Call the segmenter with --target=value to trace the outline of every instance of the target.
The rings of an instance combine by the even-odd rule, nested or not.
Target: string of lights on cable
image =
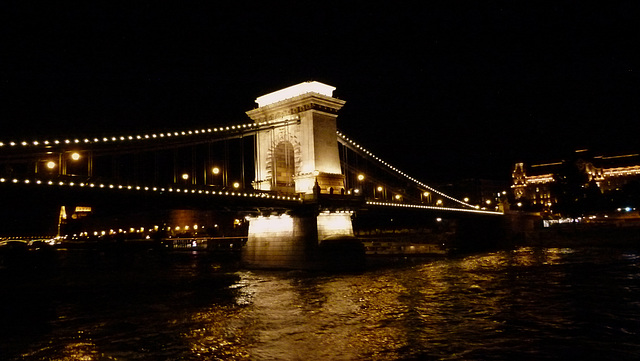
[[[435,189],[414,178],[398,169],[382,159],[377,156],[340,132],[337,132],[338,137],[344,141],[349,143],[353,147],[354,147],[362,153],[377,161],[384,166],[393,171],[397,174],[411,181],[417,185],[443,197],[458,203],[467,207],[474,208],[478,208],[475,206],[467,203],[463,201],[450,196]]]

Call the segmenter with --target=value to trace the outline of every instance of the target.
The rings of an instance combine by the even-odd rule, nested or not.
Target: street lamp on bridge
[[[79,162],[82,157],[80,152],[76,151],[68,151],[60,154],[60,171],[62,175],[79,175],[78,172],[79,171],[78,166],[73,164]],[[91,177],[91,157],[87,157],[87,175]],[[69,163],[69,160],[73,162],[74,163]]]
[[[359,195],[362,189],[363,192],[364,191],[364,187],[363,182],[365,179],[365,178],[364,174],[358,174],[356,178],[358,183],[357,188],[356,188],[353,190],[354,194]]]
[[[213,176],[211,182],[210,180],[211,185],[216,186],[220,186],[218,178],[221,172],[221,169],[217,166],[215,166],[205,171],[205,186],[207,183],[207,173],[210,171]]]
[[[76,176],[81,174],[75,174],[78,170],[77,166],[71,166],[71,174],[69,171],[69,160],[75,162],[80,161],[83,157],[79,151],[63,151],[57,154],[57,161],[52,160],[51,158],[47,159],[38,159],[35,163],[35,173],[39,173],[40,164],[44,164],[47,170],[51,171],[58,168],[58,175],[62,175],[64,176],[69,175]],[[92,177],[92,158],[90,153],[86,158],[87,172],[87,176]],[[49,152],[50,156],[54,156],[52,152]]]

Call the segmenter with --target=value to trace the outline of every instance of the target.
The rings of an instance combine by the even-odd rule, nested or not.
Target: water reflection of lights
[[[505,267],[525,267],[539,264],[544,265],[559,264],[565,255],[571,253],[572,249],[560,248],[545,248],[543,249],[531,247],[523,247],[513,250],[490,253],[479,256],[469,256],[460,262],[461,267],[466,271],[481,270],[493,270]]]
[[[85,341],[86,342],[76,342],[68,344],[63,351],[63,356],[58,360],[65,361],[90,361],[102,359],[100,354],[93,343]]]
[[[197,358],[226,360],[249,359],[249,354],[245,346],[248,330],[239,326],[241,322],[239,310],[235,311],[229,307],[213,307],[208,310],[192,314],[190,321],[188,321],[196,326],[183,336],[189,344],[189,348],[192,355]]]
[[[110,303],[106,310],[78,317],[77,310],[61,309],[56,325],[67,324],[67,329],[52,329],[51,337],[21,356],[26,359],[86,360],[139,359],[240,359],[283,360],[309,359],[354,360],[440,359],[491,359],[499,352],[505,361],[514,355],[541,355],[545,359],[557,359],[559,348],[604,339],[599,352],[632,355],[626,346],[637,344],[633,330],[637,316],[633,313],[637,292],[637,252],[623,253],[625,270],[614,278],[597,276],[603,273],[601,268],[593,269],[594,256],[602,251],[589,251],[586,259],[584,251],[560,248],[521,248],[513,250],[445,259],[353,274],[264,271],[231,271],[182,264],[171,271],[170,284],[177,285],[178,298],[171,289],[166,300],[155,299],[148,306],[129,310],[129,303]],[[586,287],[595,299],[578,299]],[[182,280],[197,280],[191,288],[185,288]],[[163,275],[154,270],[147,275],[150,280]],[[79,325],[92,333],[78,334]],[[189,278],[174,278],[176,270]],[[615,304],[600,302],[615,298]],[[612,259],[595,258],[608,264]],[[205,273],[215,271],[214,279]],[[609,286],[602,280],[614,280]],[[579,307],[584,301],[590,308]]]

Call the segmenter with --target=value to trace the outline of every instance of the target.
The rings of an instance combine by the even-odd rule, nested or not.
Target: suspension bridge
[[[58,236],[97,237],[123,233],[158,234],[178,236],[195,234],[247,236],[242,256],[247,263],[266,267],[305,263],[315,248],[326,239],[354,236],[354,230],[376,228],[386,219],[400,224],[410,219],[458,219],[485,219],[502,215],[502,211],[484,209],[448,195],[405,173],[337,129],[338,112],[346,101],[333,97],[334,87],[317,82],[305,82],[256,98],[257,108],[247,111],[248,121],[241,123],[213,127],[139,133],[42,139],[16,139],[0,140],[0,186],[5,202],[1,233],[17,233],[36,228],[31,222],[41,222],[55,210]],[[222,224],[223,214],[231,216],[224,222],[233,222],[233,226]]]

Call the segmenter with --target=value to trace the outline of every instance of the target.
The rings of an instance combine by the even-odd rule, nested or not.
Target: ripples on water
[[[62,255],[55,264],[16,270],[0,269],[2,318],[0,359],[17,360],[438,360],[529,360],[552,359],[631,360],[640,356],[640,257],[637,251],[603,249],[551,249],[525,248],[370,270],[356,274],[250,271],[215,262],[200,255],[165,256],[142,254],[120,257],[100,255]]]

